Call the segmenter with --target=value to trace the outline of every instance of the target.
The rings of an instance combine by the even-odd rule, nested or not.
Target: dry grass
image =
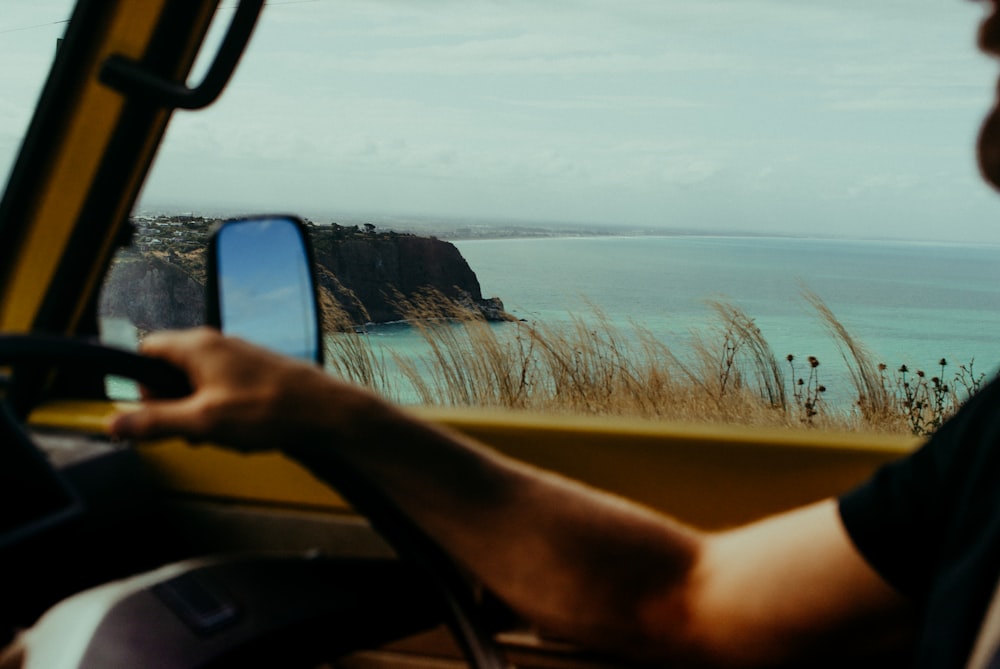
[[[342,378],[371,389],[386,397],[395,397],[396,385],[386,360],[371,343],[367,330],[355,326],[350,315],[328,290],[321,288],[319,293],[322,327],[324,333],[326,366],[329,370]],[[343,286],[324,268],[320,267],[320,271],[330,274],[329,279],[334,282],[340,292],[354,300],[354,304],[366,315],[363,305],[351,291]]]
[[[847,367],[857,400],[856,406],[867,424],[879,424],[891,419],[895,411],[895,403],[892,394],[879,375],[879,365],[868,350],[860,341],[853,337],[819,296],[810,291],[803,291],[804,297],[817,311],[823,323],[839,347],[843,359]]]
[[[800,375],[792,354],[779,363],[756,321],[737,306],[717,301],[709,303],[715,318],[715,326],[693,333],[688,348],[678,353],[639,323],[619,328],[598,307],[560,323],[486,322],[480,314],[431,291],[399,304],[408,321],[421,334],[428,352],[412,358],[393,352],[389,361],[375,350],[366,331],[351,329],[345,313],[327,296],[322,298],[329,337],[328,364],[334,372],[395,400],[406,394],[430,405],[497,407],[540,411],[632,416],[691,421],[925,434],[936,428],[984,383],[985,375],[973,373],[972,364],[959,366],[950,384],[943,378],[947,362],[940,360],[941,373],[930,378],[921,371],[910,373],[904,366],[893,376],[844,326],[817,295],[804,291],[804,296],[839,347],[856,399],[850,406],[832,406],[819,379],[817,358],[807,357],[808,371]]]
[[[529,388],[535,361],[530,341],[522,338],[517,324],[510,324],[514,329],[513,335],[486,322],[478,310],[468,308],[437,293],[428,291],[412,299],[398,301],[412,327],[416,327],[430,349],[429,354],[419,359],[409,359],[394,353],[395,362],[424,404],[525,408],[529,407]]]

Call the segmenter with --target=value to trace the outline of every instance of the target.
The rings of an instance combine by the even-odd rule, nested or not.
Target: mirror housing
[[[207,322],[225,332],[280,353],[323,364],[323,346],[316,288],[312,273],[313,259],[307,230],[300,219],[289,216],[260,216],[226,221],[215,230],[209,242],[208,269]]]

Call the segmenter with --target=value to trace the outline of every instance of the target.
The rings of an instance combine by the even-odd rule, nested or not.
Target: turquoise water
[[[823,379],[835,396],[847,391],[846,370],[836,346],[814,310],[802,296],[803,287],[820,296],[852,334],[893,370],[901,364],[937,372],[936,362],[944,357],[954,365],[975,360],[976,371],[993,372],[1000,362],[1000,247],[895,242],[717,237],[600,237],[462,241],[454,242],[479,277],[484,296],[499,296],[512,314],[529,321],[552,322],[592,312],[592,304],[604,311],[614,324],[625,326],[634,319],[682,354],[694,330],[706,330],[714,321],[706,300],[723,299],[738,305],[753,317],[780,360],[790,353],[801,359],[814,354],[820,360]],[[422,348],[418,337],[404,325],[375,327],[373,340],[395,350],[419,354]]]
[[[598,306],[613,323],[628,329],[631,320],[645,326],[683,358],[694,330],[707,331],[715,322],[706,300],[725,299],[741,307],[755,320],[779,360],[792,353],[800,361],[813,354],[821,361],[821,379],[835,401],[851,399],[846,367],[835,344],[812,307],[802,296],[803,287],[819,295],[851,333],[893,370],[902,365],[938,374],[937,361],[944,357],[954,366],[975,359],[975,370],[992,374],[1000,365],[1000,246],[937,245],[916,243],[766,238],[688,237],[601,237],[458,241],[456,245],[478,275],[484,295],[502,297],[509,312],[524,320],[547,323],[569,320],[571,315],[588,315]],[[377,349],[409,356],[425,355],[428,350],[417,333],[404,323],[371,327],[371,341]],[[416,400],[411,388],[400,382],[395,392],[404,403]]]

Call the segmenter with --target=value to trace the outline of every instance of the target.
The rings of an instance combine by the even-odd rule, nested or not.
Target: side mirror
[[[227,333],[284,354],[322,364],[323,358],[322,334],[319,325],[317,294],[312,274],[312,254],[306,229],[300,219],[284,216],[267,216],[227,221],[217,229],[210,240],[208,262],[208,322]]]

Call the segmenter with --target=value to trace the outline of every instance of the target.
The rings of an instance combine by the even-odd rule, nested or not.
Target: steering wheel
[[[478,669],[507,669],[507,664],[485,621],[471,588],[449,556],[415,524],[386,496],[339,456],[332,448],[317,454],[296,444],[287,444],[282,450],[338,492],[357,511],[363,515],[403,560],[417,567],[441,595],[447,617],[446,622],[468,662]],[[188,379],[182,371],[165,361],[106,346],[91,340],[47,335],[0,335],[0,367],[9,366],[13,371],[10,387],[15,399],[24,400],[18,394],[18,370],[26,367],[80,371],[104,375],[116,375],[136,381],[162,397],[182,397],[193,392]]]

